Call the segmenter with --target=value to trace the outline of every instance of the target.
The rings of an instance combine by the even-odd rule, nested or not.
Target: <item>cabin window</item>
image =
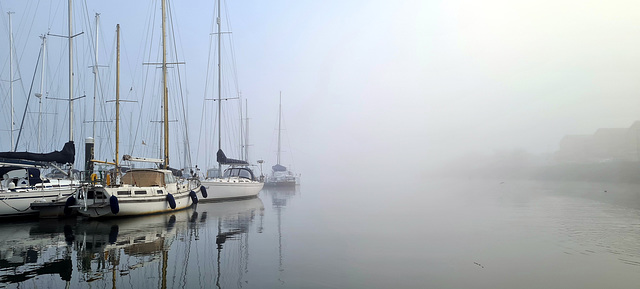
[[[157,190],[157,194],[163,194],[163,190]]]
[[[165,182],[166,184],[175,183],[177,182],[175,176],[171,175],[173,174],[167,173],[169,174],[165,174]]]
[[[147,191],[139,190],[141,191],[135,191],[134,194],[137,195],[142,195],[147,194]]]
[[[102,192],[96,191],[88,191],[87,194],[87,199],[106,199]]]
[[[224,176],[225,177],[237,177],[249,179],[253,179],[252,173],[247,169],[243,168],[230,168],[225,171]]]
[[[118,190],[117,195],[131,195],[131,191],[119,191]]]

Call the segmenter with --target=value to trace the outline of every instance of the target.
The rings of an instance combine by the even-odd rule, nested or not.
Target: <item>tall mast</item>
[[[248,101],[245,99],[245,145],[245,161],[249,162],[249,132],[248,134],[249,129],[249,125],[248,108]]]
[[[45,72],[46,54],[46,35],[42,35],[41,37],[42,41],[42,65],[41,80],[39,100],[39,104],[38,125],[38,151],[41,151],[41,133],[42,111],[42,98],[45,94],[44,89]]]
[[[10,80],[9,78],[10,86],[10,96],[11,100],[10,104],[11,114],[11,125],[10,129],[11,137],[11,151],[14,151],[14,105],[13,82],[13,46],[12,19],[11,15],[15,12],[7,12],[9,19],[9,29],[10,31],[9,35],[10,53],[10,61],[9,65],[10,71]]]
[[[69,45],[68,43],[69,49],[69,141],[73,141],[73,81],[73,44],[72,37],[73,39],[72,22],[72,0],[68,0],[68,25]]]
[[[115,156],[115,163],[116,169],[118,169],[119,163],[119,132],[120,110],[120,95],[119,91],[120,85],[120,26],[118,23],[116,27],[117,37],[117,48],[116,71],[116,133]],[[97,61],[96,63],[96,70],[97,68]],[[95,121],[94,126],[95,128]],[[118,172],[119,174],[119,169]]]
[[[217,24],[218,48],[218,148],[221,149],[221,0],[219,0],[218,3],[217,20],[216,18]],[[218,172],[219,176],[222,176],[221,165],[218,161]]]
[[[99,29],[99,24],[100,14],[96,12],[95,16],[96,26],[95,51],[94,60],[95,60],[93,68],[94,79],[93,110],[93,119],[92,124],[93,122],[92,136],[95,141],[96,127],[96,101],[98,82],[97,84],[98,78],[98,43],[99,35],[98,37]],[[117,158],[116,161],[117,164]]]
[[[242,100],[240,96],[239,98],[239,113],[240,119],[239,117],[240,140],[239,145],[240,153],[240,157],[241,159],[246,161],[247,160],[245,156],[245,141],[244,136],[245,136],[244,132],[244,128],[245,120],[243,113],[243,109]]]
[[[281,148],[281,91],[280,94],[279,108],[278,125],[278,143],[277,160],[277,164],[280,164]]]
[[[162,0],[162,34],[163,56],[162,71],[163,69],[163,92],[164,126],[164,167],[165,169],[169,167],[169,133],[168,100],[167,77],[167,71],[166,48],[166,5],[165,0]]]

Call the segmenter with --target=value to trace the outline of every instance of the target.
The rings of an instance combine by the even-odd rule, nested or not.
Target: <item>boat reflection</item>
[[[135,217],[97,220],[89,219],[46,219],[0,225],[0,288],[11,287],[58,287],[159,288],[174,288],[237,287],[238,282],[248,281],[250,246],[250,235],[263,233],[264,205],[260,198],[225,202],[199,204],[191,208],[170,213]],[[253,235],[252,239],[255,244],[260,238]]]
[[[282,238],[283,240],[282,227],[282,212],[287,205],[288,201],[292,198],[299,193],[299,186],[280,186],[278,187],[273,187],[267,188],[262,191],[264,194],[271,197],[272,207],[275,209],[277,217],[278,243],[278,255],[279,259],[278,261],[279,281],[284,284],[285,282],[283,278],[284,266],[284,262],[283,245]]]
[[[109,278],[115,285],[117,276],[127,276],[132,270],[158,263],[161,267],[166,265],[167,253],[178,236],[185,233],[189,228],[188,224],[197,213],[191,208],[186,210],[182,210],[169,214],[161,214],[128,218],[101,220],[85,220],[78,222],[74,231],[75,241],[75,247],[78,257],[78,267],[81,281],[92,282]]]
[[[257,217],[263,213],[264,207],[259,197],[251,199],[227,202],[199,204],[195,207],[173,213],[129,218],[102,220],[87,220],[78,223],[74,231],[74,242],[78,257],[78,269],[80,273],[80,281],[95,283],[99,286],[128,287],[132,284],[145,288],[199,287],[191,282],[199,282],[212,276],[212,269],[216,276],[216,285],[220,286],[225,258],[221,258],[224,247],[236,240],[241,240],[246,251],[242,252],[233,251],[226,259],[236,259],[232,263],[246,262],[248,258],[247,234],[250,226]],[[186,277],[201,268],[205,268],[195,280]],[[216,232],[214,237],[209,234],[212,230]],[[216,259],[216,264],[206,263]]]
[[[40,221],[16,221],[0,225],[0,284],[22,283],[35,277],[46,275],[59,276],[62,281],[70,282],[73,270],[71,257],[72,253],[70,230],[69,225],[63,222],[57,222],[50,220]]]

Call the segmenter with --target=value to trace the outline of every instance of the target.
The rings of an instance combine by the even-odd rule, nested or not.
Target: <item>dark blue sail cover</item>
[[[287,170],[287,168],[286,167],[279,164],[275,164],[277,165],[272,166],[272,170],[275,172],[283,172]]]
[[[63,164],[69,163],[72,164],[74,163],[75,155],[75,147],[73,141],[68,141],[63,147],[62,151],[56,151],[49,153],[40,153],[18,152],[0,152],[0,158],[12,159],[33,161],[42,162],[53,162]]]
[[[217,152],[217,162],[223,165],[248,165],[248,162],[241,160],[239,160],[227,158],[223,151],[220,148]]]

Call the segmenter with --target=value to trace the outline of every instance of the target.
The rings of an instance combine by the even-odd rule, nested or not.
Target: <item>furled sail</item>
[[[63,147],[62,151],[56,151],[49,153],[40,153],[18,152],[0,152],[0,158],[11,159],[26,160],[30,161],[47,162],[54,162],[62,164],[70,163],[74,163],[75,155],[75,147],[73,141],[68,141]]]
[[[248,165],[248,162],[241,160],[239,160],[227,158],[223,151],[220,148],[217,152],[217,162],[223,165]]]

